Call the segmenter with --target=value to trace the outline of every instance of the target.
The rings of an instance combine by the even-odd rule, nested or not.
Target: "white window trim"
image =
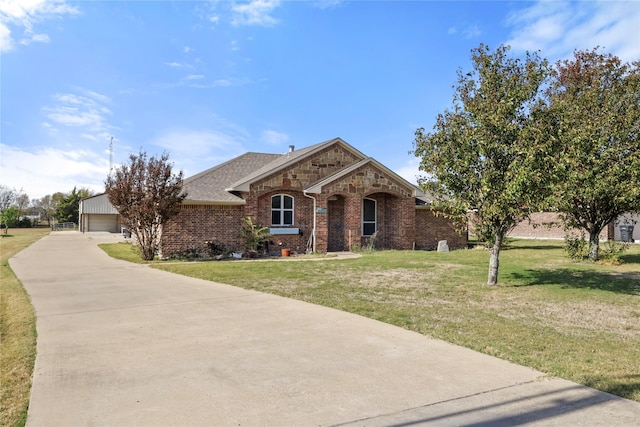
[[[364,208],[365,200],[372,201],[374,204],[374,221],[366,221],[367,225],[373,223],[375,229],[374,234],[376,230],[377,231],[377,200],[369,198],[364,198],[363,200],[361,214],[361,232],[363,237],[368,237],[374,235],[372,234],[364,234],[364,228],[365,223],[364,216]]]
[[[288,194],[277,194],[270,197],[270,206],[271,218],[273,218],[273,211],[280,211],[280,224],[271,223],[271,226],[276,226],[289,227],[295,225],[295,198]],[[284,213],[290,211],[291,213],[292,220],[291,224],[284,224],[284,217],[285,217]],[[281,204],[279,209],[275,209],[271,206],[273,206],[273,198],[280,197]],[[284,208],[285,204],[284,203],[284,197],[291,197],[292,205],[291,209]]]

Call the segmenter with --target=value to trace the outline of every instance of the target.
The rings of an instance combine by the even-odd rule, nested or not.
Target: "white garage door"
[[[117,227],[117,215],[97,214],[88,215],[89,219],[88,224],[88,231],[104,231],[117,233],[119,231]]]

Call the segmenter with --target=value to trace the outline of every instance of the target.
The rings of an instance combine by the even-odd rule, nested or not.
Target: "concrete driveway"
[[[362,317],[284,298],[190,278],[111,259],[96,246],[105,235],[58,232],[45,237],[11,259],[9,263],[30,294],[37,313],[38,345],[27,426],[316,426],[339,425],[371,426],[456,425],[634,425],[640,420],[640,404],[559,379],[550,379],[539,372]]]

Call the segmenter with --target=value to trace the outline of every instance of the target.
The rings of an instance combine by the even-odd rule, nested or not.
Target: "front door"
[[[328,200],[328,245],[327,250],[330,252],[335,252],[347,250],[345,246],[344,215],[345,209],[345,198],[340,196],[335,196],[335,200]]]

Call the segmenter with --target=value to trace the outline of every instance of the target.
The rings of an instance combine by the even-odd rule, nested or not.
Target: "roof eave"
[[[184,200],[182,204],[187,205],[207,205],[230,206],[241,206],[246,204],[246,200],[232,201],[223,201],[201,200]]]

